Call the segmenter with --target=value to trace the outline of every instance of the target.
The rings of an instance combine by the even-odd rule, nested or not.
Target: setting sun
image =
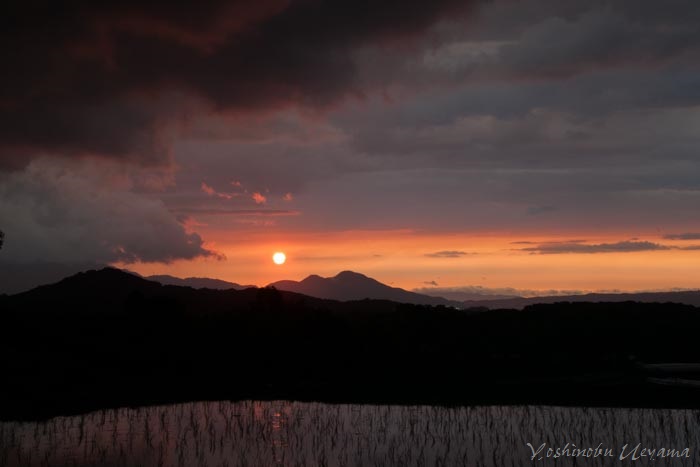
[[[274,263],[278,265],[281,265],[285,263],[286,259],[286,255],[282,252],[275,252],[272,257]]]

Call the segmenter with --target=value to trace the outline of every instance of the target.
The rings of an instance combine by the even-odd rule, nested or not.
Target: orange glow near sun
[[[224,259],[204,258],[189,261],[181,260],[170,264],[140,263],[123,265],[144,275],[169,274],[181,277],[197,276],[219,278],[242,284],[266,285],[274,281],[286,279],[301,280],[312,273],[329,278],[346,269],[365,274],[391,286],[411,289],[435,282],[441,287],[472,285],[488,287],[511,287],[542,290],[609,290],[634,291],[677,287],[697,289],[700,275],[700,251],[675,248],[653,251],[588,254],[538,254],[522,249],[542,243],[564,241],[575,237],[567,232],[547,235],[534,233],[511,235],[487,233],[426,233],[407,230],[381,231],[311,232],[284,232],[284,243],[280,244],[279,232],[237,236],[230,231],[211,231],[205,233],[215,242],[206,246],[220,253]],[[589,243],[612,243],[629,237],[630,233],[623,232],[597,236],[587,235]],[[643,239],[682,248],[683,242],[674,242],[649,233]],[[285,263],[277,263],[269,252],[284,253]],[[435,252],[458,252],[451,256],[439,256]],[[293,254],[294,262],[286,261]]]

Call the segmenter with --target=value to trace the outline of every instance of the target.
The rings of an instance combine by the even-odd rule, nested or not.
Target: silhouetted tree
[[[4,235],[5,235],[3,231],[0,231],[0,248],[1,250],[4,242]]]

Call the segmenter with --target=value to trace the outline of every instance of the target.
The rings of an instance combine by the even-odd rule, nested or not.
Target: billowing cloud
[[[107,167],[75,165],[67,167],[42,159],[33,162],[23,171],[4,174],[0,180],[0,216],[6,236],[6,244],[1,253],[0,260],[13,262],[98,263],[125,262],[169,262],[174,260],[217,256],[205,247],[202,239],[197,233],[189,232],[164,205],[161,201],[146,194],[135,193],[121,183]]]
[[[646,241],[622,241],[613,243],[588,244],[580,242],[559,242],[543,243],[536,246],[523,248],[518,251],[523,251],[541,254],[557,254],[580,253],[585,254],[630,252],[651,251],[668,250],[674,248],[669,246],[657,243]]]
[[[449,250],[440,251],[426,254],[423,256],[434,258],[457,258],[465,256],[471,254],[463,251]]]

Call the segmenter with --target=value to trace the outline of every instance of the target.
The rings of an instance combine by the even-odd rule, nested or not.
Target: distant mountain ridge
[[[274,282],[268,285],[280,290],[294,292],[318,298],[345,301],[372,299],[388,300],[396,302],[420,305],[440,305],[458,307],[462,306],[460,302],[416,293],[399,288],[389,286],[362,274],[351,271],[343,271],[335,276],[326,278],[316,275],[310,275],[301,281],[285,280]]]
[[[662,292],[618,293],[591,293],[579,295],[531,297],[527,298],[519,297],[506,299],[488,300],[469,300],[461,302],[464,308],[481,307],[492,309],[522,309],[528,305],[541,304],[548,304],[564,302],[619,302],[630,301],[646,303],[677,303],[696,306],[700,306],[700,290],[696,291]]]
[[[497,294],[462,291],[432,291],[429,289],[414,289],[413,292],[425,295],[445,298],[449,300],[461,302],[470,301],[485,301],[498,300],[522,298],[521,296],[513,294]]]
[[[157,282],[164,285],[170,285],[191,287],[197,289],[205,288],[219,290],[226,290],[231,289],[240,290],[257,287],[253,285],[243,285],[218,279],[202,277],[193,277],[181,278],[169,275],[153,275],[144,277],[145,279]]]
[[[700,290],[686,291],[624,293],[596,293],[534,297],[488,298],[461,301],[417,293],[389,286],[362,274],[350,271],[343,271],[335,276],[326,278],[316,275],[310,275],[301,281],[285,280],[274,282],[268,285],[281,291],[304,295],[311,299],[345,302],[368,299],[419,305],[446,306],[463,309],[476,308],[501,309],[522,309],[530,305],[570,302],[623,302],[628,301],[644,303],[676,303],[700,307]],[[86,299],[99,299],[108,302],[119,301],[135,290],[151,293],[162,287],[174,287],[170,293],[163,289],[161,293],[182,295],[189,288],[197,290],[208,289],[213,292],[240,291],[258,288],[217,279],[189,277],[184,279],[166,275],[143,276],[129,271],[107,267],[102,269],[83,272],[67,277],[55,283],[39,286],[29,291],[17,293],[17,297],[49,294],[53,297],[63,296],[67,297],[80,296]]]
[[[263,310],[278,307],[286,307],[290,309],[319,309],[339,311],[352,311],[360,309],[364,311],[381,312],[393,312],[403,304],[387,300],[370,300],[359,303],[325,299],[279,289],[251,287],[240,290],[229,288],[225,289],[199,288],[175,285],[165,285],[132,272],[111,267],[106,267],[99,270],[90,270],[78,273],[51,284],[42,285],[27,291],[11,295],[0,295],[0,311],[5,304],[11,303],[16,306],[37,309],[45,307],[102,311],[129,310],[140,313],[137,303],[146,299],[173,309],[188,310],[198,314],[201,309],[218,312],[228,312],[233,309],[244,310],[256,309]]]
[[[88,262],[64,263],[56,263],[44,261],[40,261],[29,263],[23,263],[0,260],[0,294],[15,294],[27,291],[39,286],[57,282],[65,278],[83,271],[98,269],[102,269],[108,265]]]

